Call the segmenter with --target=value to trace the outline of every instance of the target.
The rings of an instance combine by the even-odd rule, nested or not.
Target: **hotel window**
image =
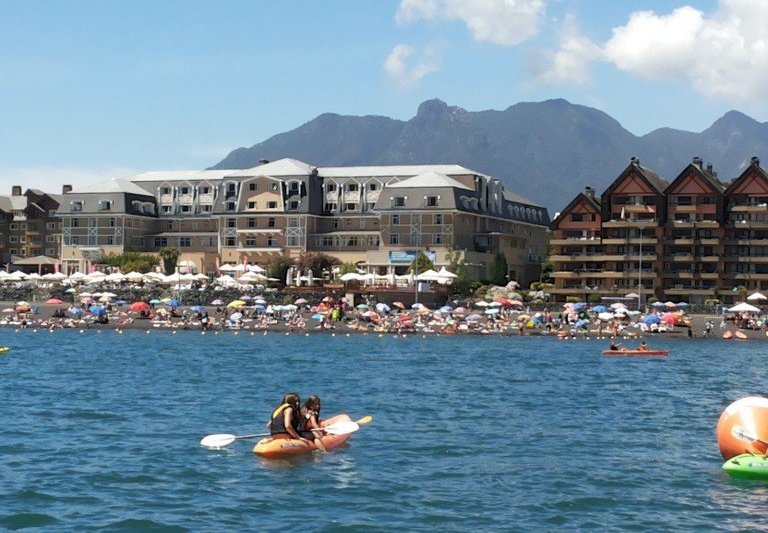
[[[233,247],[236,246],[236,238],[234,237],[227,237],[225,240],[225,246],[229,247]]]
[[[277,207],[277,202],[275,201],[271,201],[267,202],[267,208],[270,209],[276,209]]]
[[[372,183],[368,185],[368,189],[371,191],[376,191],[378,187],[379,186],[375,183]]]
[[[299,205],[299,201],[290,201],[288,205],[288,210],[294,210],[292,211],[298,210]]]
[[[290,195],[299,194],[300,188],[300,183],[298,182],[292,181],[294,182],[290,182],[288,194]]]
[[[55,236],[53,235],[47,235],[46,238],[46,242],[49,243],[55,243]]]
[[[256,191],[257,189],[257,184],[255,183],[249,183],[249,191]]]
[[[271,186],[271,190],[274,191],[278,191],[278,184],[276,183],[272,183]]]
[[[270,228],[274,228],[276,225],[276,219],[272,217],[269,217],[267,221],[267,227]]]
[[[351,247],[355,247],[359,246],[359,240],[357,236],[349,236],[346,242],[346,246]]]
[[[287,219],[287,227],[292,228],[297,228],[301,227],[301,219],[297,217],[291,217]]]
[[[161,187],[160,189],[160,193],[164,195],[166,194],[170,194],[171,192],[171,191],[170,187]]]
[[[247,219],[247,227],[250,228],[255,228],[257,227],[257,223],[255,218],[252,217]]]
[[[424,198],[424,205],[428,207],[434,207],[438,206],[438,204],[439,196],[428,196]]]
[[[379,245],[379,236],[368,236],[367,241],[367,245],[370,247],[378,247]]]
[[[322,239],[321,245],[324,247],[333,247],[335,244],[335,238],[332,236],[323,236]]]
[[[74,245],[78,245],[79,243],[79,237],[77,236],[71,236],[71,244]]]
[[[227,220],[226,218],[226,227],[229,228],[235,228],[237,227],[237,223],[236,219],[232,218],[228,218]]]
[[[54,248],[46,248],[46,255],[52,256],[56,255],[56,249]]]
[[[357,192],[358,190],[358,184],[356,183],[348,183],[346,188],[348,192]]]
[[[180,237],[179,240],[179,247],[190,247],[191,245],[191,238],[189,237]]]
[[[257,247],[257,240],[254,236],[250,236],[245,238],[245,246],[250,248],[254,248]]]
[[[189,205],[182,205],[181,208],[181,212],[184,213],[190,213],[191,211],[191,206]]]
[[[291,236],[286,238],[286,246],[292,247],[296,247],[299,246],[299,237],[297,236]]]
[[[212,212],[211,211],[211,207],[213,206],[207,205],[201,205],[200,208],[201,212],[206,213]]]
[[[22,257],[26,257],[26,249],[22,248],[19,252],[21,252],[18,254]]]
[[[18,249],[12,248],[14,249],[10,249],[10,254],[13,255],[18,255]]]
[[[356,203],[346,203],[345,206],[345,211],[357,211],[358,209],[358,204]]]
[[[82,211],[83,207],[83,202],[81,201],[73,201],[71,204],[71,211],[75,212],[80,211]]]
[[[339,220],[338,218],[334,218],[333,220],[332,218],[332,226],[334,229],[338,229],[339,225]]]
[[[335,203],[325,203],[325,204],[324,208],[325,212],[335,212],[337,209],[337,204]]]
[[[236,202],[232,201],[228,201],[227,203],[226,201],[225,209],[228,211],[235,211],[236,209]]]
[[[236,194],[236,184],[232,183],[228,183],[226,187],[226,194],[227,196],[231,196]]]
[[[438,225],[442,224],[443,222],[443,215],[441,214],[434,214],[433,217],[433,224]]]
[[[167,214],[172,212],[172,206],[167,205],[163,205],[162,208],[162,212]]]
[[[158,237],[154,239],[154,246],[157,247],[166,247],[167,245],[167,238],[162,238]]]
[[[215,240],[213,237],[206,237],[202,239],[202,246],[207,247],[212,247],[216,245]]]
[[[407,198],[400,196],[402,197],[393,197],[392,200],[392,206],[395,207],[404,207],[405,205],[405,199]]]
[[[188,186],[184,186],[180,188],[180,193],[184,195],[188,194],[190,193],[190,189]]]
[[[12,223],[9,225],[9,229],[12,230],[18,230],[19,228],[18,224],[16,223]]]
[[[19,242],[22,243],[26,243],[27,241],[26,237],[25,235],[21,235],[19,238]]]
[[[438,245],[442,244],[443,242],[443,236],[440,234],[434,234],[433,237],[433,244]]]
[[[391,215],[391,224],[394,225],[399,225],[400,223],[400,215],[396,214],[392,214],[394,215]]]
[[[10,237],[9,235],[9,243],[18,243],[19,241],[19,237],[15,235],[11,235]]]
[[[267,246],[270,247],[276,246],[277,244],[276,238],[272,236],[269,236],[267,239]]]
[[[366,210],[371,211],[369,210],[374,210],[375,206],[375,202],[368,202],[366,205]]]
[[[247,204],[247,208],[250,209],[256,209],[256,202],[252,201],[249,201]]]
[[[111,201],[107,200],[100,200],[99,203],[98,207],[100,211],[109,211],[111,207]]]
[[[200,192],[200,194],[208,194],[212,191],[211,190],[209,186],[201,186],[199,190]]]
[[[116,221],[117,220],[113,217],[111,217],[108,219],[108,223],[109,227],[115,227]]]
[[[389,239],[389,244],[392,245],[398,245],[399,243],[399,234],[390,234]]]
[[[50,222],[46,223],[46,229],[49,230],[55,230],[56,228],[56,223],[54,222]]]
[[[114,237],[110,236],[109,235],[106,239],[106,244],[109,245],[114,245]]]
[[[326,186],[326,191],[329,192],[335,192],[336,190],[336,184],[334,183],[328,183]]]

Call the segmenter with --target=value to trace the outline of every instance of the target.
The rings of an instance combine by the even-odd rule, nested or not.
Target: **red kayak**
[[[623,349],[619,350],[603,350],[602,353],[603,355],[612,356],[667,356],[670,350],[666,349],[644,350],[635,349]]]
[[[254,446],[253,453],[266,458],[282,458],[309,453],[317,449],[314,444],[302,440],[290,438],[286,433],[286,438],[279,438],[278,436],[268,437],[261,440]],[[342,435],[326,434],[320,438],[327,451],[344,445],[353,433],[347,433]],[[353,422],[347,414],[340,414],[321,421],[321,427]]]

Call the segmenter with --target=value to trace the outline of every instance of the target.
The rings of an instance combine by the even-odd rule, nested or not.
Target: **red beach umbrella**
[[[148,303],[142,301],[138,301],[133,303],[129,306],[129,310],[133,312],[145,312],[150,310],[150,307]]]

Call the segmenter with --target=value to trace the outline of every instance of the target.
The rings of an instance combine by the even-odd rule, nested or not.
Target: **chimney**
[[[66,194],[72,191],[72,187],[73,186],[66,184],[62,186],[62,194]]]
[[[12,196],[22,196],[22,187],[19,185],[16,185],[12,186]]]
[[[634,156],[630,158],[630,164],[638,166],[640,165],[640,161],[638,157]]]
[[[754,156],[752,157],[751,158],[751,164],[754,166],[760,166],[760,161],[758,157]]]
[[[259,162],[260,165],[268,164],[270,161],[267,159],[260,159]]]
[[[703,165],[703,161],[702,160],[699,156],[694,156],[696,157],[693,157],[692,163],[701,170]]]
[[[595,200],[595,191],[590,186],[586,186],[584,190],[584,194],[589,198],[592,200]]]

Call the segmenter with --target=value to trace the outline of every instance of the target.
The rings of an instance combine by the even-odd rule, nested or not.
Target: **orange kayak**
[[[315,445],[302,440],[287,438],[283,438],[267,437],[257,442],[253,449],[253,453],[265,458],[282,458],[309,453],[317,449]],[[327,451],[344,445],[351,436],[351,433],[340,435],[323,435],[321,439]],[[322,420],[321,427],[328,426],[334,424],[351,422],[350,416],[344,414],[340,414],[327,419]]]
[[[603,355],[624,356],[667,356],[669,352],[669,349],[643,350],[628,349],[626,350],[603,350],[602,353]]]

